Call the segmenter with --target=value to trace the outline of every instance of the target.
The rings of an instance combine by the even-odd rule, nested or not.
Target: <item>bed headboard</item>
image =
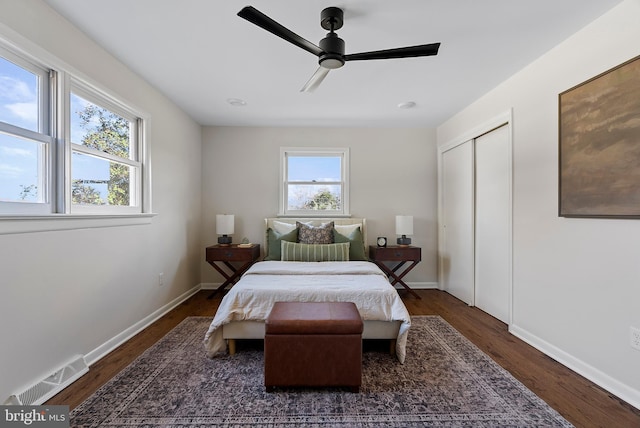
[[[265,250],[265,255],[268,250],[268,246],[266,240],[268,228],[273,228],[273,222],[275,221],[294,225],[298,222],[310,224],[316,226],[318,226],[323,223],[327,223],[333,221],[335,225],[361,225],[360,227],[363,239],[365,250],[367,249],[367,245],[366,218],[315,218],[317,217],[309,218],[310,217],[303,218],[281,217],[275,218],[266,218],[265,223],[263,243]]]

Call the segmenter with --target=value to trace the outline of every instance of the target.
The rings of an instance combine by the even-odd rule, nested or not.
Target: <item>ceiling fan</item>
[[[316,89],[328,74],[330,70],[342,67],[346,61],[385,59],[430,56],[437,55],[440,43],[436,43],[351,54],[345,54],[345,42],[334,32],[343,26],[343,10],[337,7],[328,7],[321,11],[321,27],[330,32],[321,40],[318,46],[301,37],[251,6],[246,6],[237,14],[242,18],[295,45],[319,57],[319,68],[304,86],[300,92],[310,92]]]

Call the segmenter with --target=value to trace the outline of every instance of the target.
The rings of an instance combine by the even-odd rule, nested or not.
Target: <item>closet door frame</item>
[[[509,200],[510,211],[509,216],[509,236],[508,240],[509,254],[508,266],[509,274],[509,316],[508,325],[511,325],[513,318],[513,169],[513,113],[511,109],[475,127],[453,139],[443,144],[439,144],[437,150],[438,198],[438,288],[444,291],[444,265],[445,261],[442,255],[445,251],[444,244],[444,219],[443,170],[443,157],[444,153],[460,145],[475,139],[500,127],[507,126],[509,142],[508,146],[510,163],[509,168]],[[475,249],[475,228],[470,243]],[[475,306],[475,296],[470,305]]]

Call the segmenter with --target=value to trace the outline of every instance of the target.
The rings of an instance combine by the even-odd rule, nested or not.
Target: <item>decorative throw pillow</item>
[[[333,234],[334,222],[330,222],[317,227],[299,222],[295,222],[298,229],[298,242],[308,244],[328,244],[333,243]]]
[[[359,227],[354,230],[347,236],[340,232],[336,225],[333,235],[334,235],[334,243],[340,243],[349,242],[350,246],[349,257],[351,261],[364,261],[368,260],[366,253],[362,235],[361,231]]]
[[[334,227],[335,231],[336,231],[342,235],[347,236],[351,235],[356,229],[358,229],[362,230],[362,224],[360,223],[356,223],[358,224],[340,225],[336,224]]]
[[[299,230],[295,229],[285,234],[279,234],[270,227],[267,231],[267,252],[266,256],[263,260],[281,260],[281,241],[285,241],[296,242],[298,235],[298,231]]]
[[[313,262],[336,261],[349,261],[349,249],[350,243],[326,244],[305,244],[281,241],[281,261]]]

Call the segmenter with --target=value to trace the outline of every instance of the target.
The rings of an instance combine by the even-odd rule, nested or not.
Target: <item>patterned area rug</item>
[[[185,320],[71,413],[71,426],[76,427],[178,427],[411,427],[567,427],[572,425],[438,316],[414,316],[409,334],[406,362],[403,366],[384,349],[365,349],[363,360],[363,380],[360,394],[338,388],[320,389],[282,389],[267,393],[263,385],[263,357],[261,343],[239,342],[237,355],[207,359],[204,353],[203,338],[210,322],[209,317],[190,317]]]

